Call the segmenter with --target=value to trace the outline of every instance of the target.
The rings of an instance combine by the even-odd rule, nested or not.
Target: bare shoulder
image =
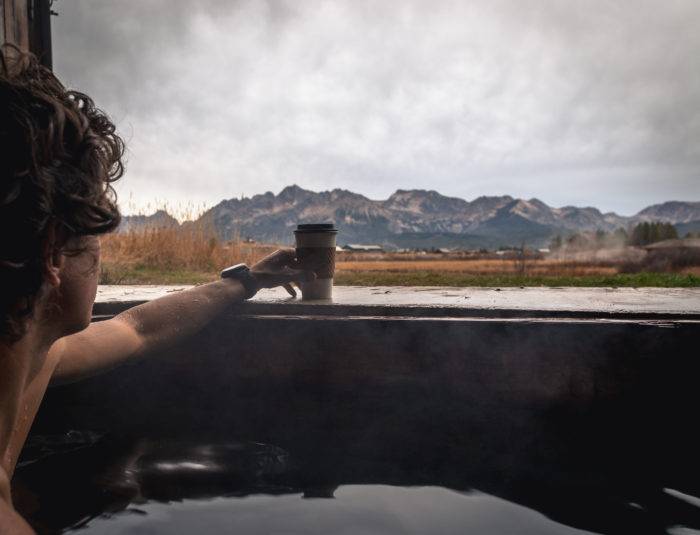
[[[4,470],[0,467],[0,535],[30,535],[35,533],[26,522],[12,507],[11,503],[10,484],[9,479]]]
[[[54,364],[54,365],[60,361],[61,357],[65,352],[66,348],[66,336],[55,341],[50,348],[47,355],[47,360],[50,364]]]

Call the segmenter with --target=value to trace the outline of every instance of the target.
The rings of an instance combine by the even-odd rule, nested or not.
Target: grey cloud
[[[421,187],[470,198],[484,194],[509,194],[540,197],[552,204],[591,204],[628,213],[669,198],[700,198],[700,73],[695,64],[700,52],[700,4],[693,0],[660,2],[654,0],[570,2],[541,0],[346,2],[238,1],[153,1],[61,0],[54,5],[61,14],[54,22],[55,70],[70,84],[88,92],[116,118],[130,145],[128,174],[118,188],[140,199],[164,198],[216,202],[221,198],[278,189],[291,182],[314,188],[346,187],[378,199],[401,187]]]

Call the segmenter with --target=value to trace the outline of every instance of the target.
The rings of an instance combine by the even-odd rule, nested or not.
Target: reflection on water
[[[138,512],[125,511],[117,517],[96,519],[90,525],[89,533],[105,535],[148,533],[191,534],[204,529],[208,533],[266,534],[270,533],[299,534],[411,534],[422,535],[431,533],[448,534],[496,534],[517,533],[523,535],[556,535],[589,533],[555,523],[534,511],[482,493],[460,493],[437,487],[404,488],[379,485],[352,485],[337,488],[334,500],[314,499],[301,500],[299,494],[288,494],[276,497],[254,495],[246,499],[218,498],[204,502],[187,500],[177,504],[150,503],[139,508]]]
[[[448,440],[443,435],[411,441],[404,437],[404,450],[386,451],[381,444],[322,442],[312,435],[291,446],[295,451],[264,443],[175,438],[121,439],[71,431],[63,445],[60,437],[33,436],[15,479],[15,503],[41,534],[77,530],[98,534],[137,533],[369,533],[386,534],[413,533],[545,534],[594,533],[692,533],[700,528],[700,500],[689,493],[663,486],[653,470],[616,470],[599,458],[579,458],[579,465],[550,447],[545,436],[537,437],[542,450],[526,448],[527,436],[507,444],[492,441]]]

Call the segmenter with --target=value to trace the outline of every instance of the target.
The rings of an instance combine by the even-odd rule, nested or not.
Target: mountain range
[[[470,201],[455,197],[448,197],[431,190],[398,190],[385,200],[372,200],[362,195],[341,189],[315,192],[293,185],[284,188],[278,195],[268,192],[247,198],[224,200],[201,215],[199,220],[212,224],[221,239],[238,237],[273,243],[292,244],[293,231],[298,223],[319,222],[334,222],[339,229],[338,244],[367,243],[380,244],[387,248],[455,247],[473,248],[526,245],[537,247],[546,245],[553,236],[600,230],[610,231],[620,227],[627,228],[644,221],[664,221],[676,225],[682,233],[700,230],[700,202],[672,201],[649,206],[630,218],[610,212],[604,214],[596,208],[567,206],[556,209],[535,198],[527,200],[504,196],[483,196]],[[121,229],[148,226],[176,226],[178,222],[163,210],[149,216],[125,216]]]

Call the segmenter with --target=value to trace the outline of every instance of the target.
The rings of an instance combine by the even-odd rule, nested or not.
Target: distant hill
[[[293,230],[299,222],[334,222],[340,230],[338,243],[376,243],[388,248],[439,247],[465,247],[470,248],[527,245],[536,247],[546,245],[555,234],[566,235],[581,231],[612,230],[648,220],[658,220],[684,224],[700,220],[700,202],[669,202],[648,207],[633,217],[625,217],[612,213],[602,213],[594,207],[550,207],[538,199],[523,200],[507,196],[480,197],[472,201],[442,195],[432,190],[398,190],[386,200],[372,200],[362,195],[341,189],[315,192],[293,185],[285,188],[277,195],[269,192],[248,198],[224,200],[200,216],[212,224],[222,239],[250,237],[259,241],[288,244],[293,242]],[[140,216],[124,217],[124,224],[129,228],[159,222],[168,225],[176,220],[158,212],[149,218],[136,220]]]
[[[127,232],[134,229],[153,228],[171,228],[178,227],[179,225],[178,221],[164,210],[158,210],[153,214],[148,216],[142,215],[128,216],[124,216],[118,230],[120,232]]]
[[[689,233],[700,233],[700,220],[696,220],[694,221],[690,221],[686,223],[679,223],[675,224],[679,236],[682,237],[686,236]]]
[[[669,222],[674,224],[681,223],[688,223],[700,220],[700,202],[690,202],[670,201],[664,203],[650,206],[644,209],[637,214],[635,218],[641,221],[658,221]]]

